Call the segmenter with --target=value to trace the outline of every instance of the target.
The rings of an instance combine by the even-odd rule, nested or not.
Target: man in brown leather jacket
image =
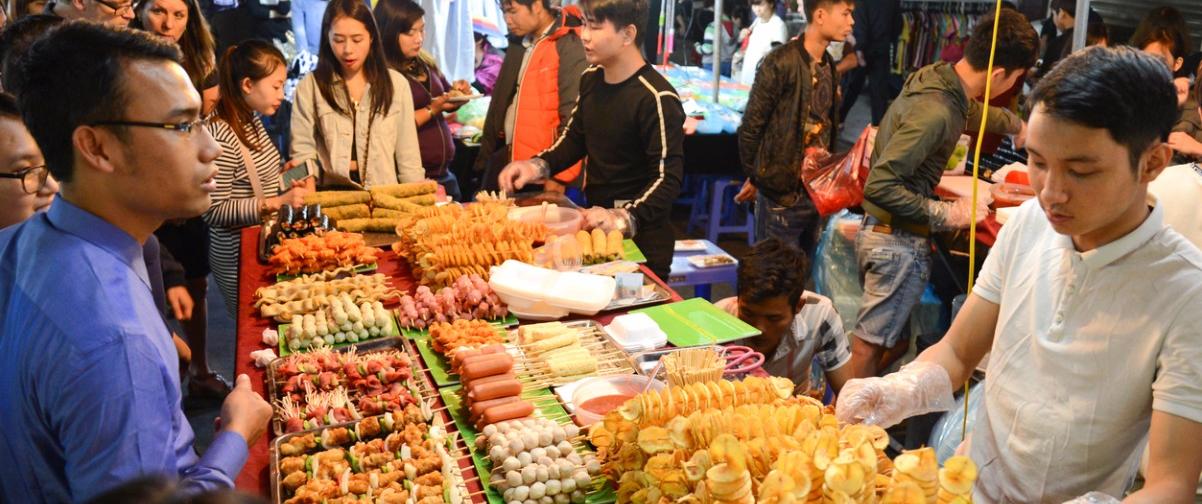
[[[800,168],[806,148],[833,149],[838,136],[839,104],[838,79],[833,61],[826,50],[830,42],[843,41],[852,32],[854,0],[804,0],[804,8],[809,24],[801,37],[776,48],[766,56],[759,66],[738,136],[741,161],[748,179],[736,199],[741,202],[756,198],[756,234],[759,239],[776,238],[800,248],[812,257],[817,241],[819,215],[800,178]]]

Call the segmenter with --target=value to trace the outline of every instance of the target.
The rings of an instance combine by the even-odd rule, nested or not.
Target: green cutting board
[[[336,349],[373,341],[385,338],[401,336],[401,331],[394,316],[389,311],[390,323],[390,330],[386,333],[381,333],[380,336],[354,342],[335,343],[332,347]],[[282,357],[290,355],[294,353],[306,353],[314,349],[313,348],[301,349],[296,352],[291,351],[287,345],[287,335],[291,326],[290,322],[285,324],[280,324],[277,331],[280,336],[278,344],[279,356]]]
[[[637,263],[646,263],[647,259],[645,255],[631,239],[625,239],[623,242],[625,260]]]
[[[631,311],[634,313],[643,313],[651,317],[666,334],[669,342],[678,347],[718,344],[760,335],[760,331],[702,298],[693,298],[684,301]]]
[[[407,338],[413,341],[426,366],[429,370],[437,386],[441,387],[459,383],[459,377],[451,371],[449,362],[444,355],[434,350],[427,330],[407,329],[401,329],[402,334]],[[504,331],[504,328],[517,324],[517,318],[510,315],[500,321],[490,322],[500,331]]]
[[[469,420],[459,393],[461,388],[458,384],[440,389],[440,394],[464,441],[468,447],[481,484],[486,490],[485,495],[490,504],[505,504],[501,495],[488,484],[492,465],[487,457],[487,453],[482,453],[474,447],[478,433]],[[529,399],[536,398],[536,415],[557,418],[569,415],[549,388],[542,388],[532,391],[523,393],[521,397]],[[611,485],[607,484],[589,493],[586,499],[586,504],[608,504],[616,502],[616,494]]]

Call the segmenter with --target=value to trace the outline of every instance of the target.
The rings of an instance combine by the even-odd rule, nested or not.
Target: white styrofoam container
[[[585,315],[594,315],[612,302],[617,280],[611,277],[573,272],[559,272],[510,260],[497,267],[491,268],[489,284],[503,302],[521,312],[525,309],[534,309],[537,304],[541,303],[548,307]],[[540,312],[549,310],[543,307]]]
[[[566,309],[575,313],[591,316],[602,310],[612,302],[617,284],[613,277],[573,272],[559,272],[544,300],[550,305]]]
[[[646,314],[638,313],[618,316],[613,321],[606,329],[611,338],[628,353],[651,350],[667,345],[666,333]]]
[[[502,265],[491,268],[489,282],[490,286],[507,305],[519,304],[531,304],[544,298],[557,278],[558,272],[549,269],[541,268],[514,260],[507,260]],[[528,303],[512,302],[508,299],[526,299]]]

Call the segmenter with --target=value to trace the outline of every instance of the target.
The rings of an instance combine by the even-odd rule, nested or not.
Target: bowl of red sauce
[[[572,395],[572,399],[577,424],[583,427],[599,421],[606,414],[621,407],[627,401],[645,390],[658,391],[665,387],[664,382],[640,375],[616,375],[584,379],[578,384]]]

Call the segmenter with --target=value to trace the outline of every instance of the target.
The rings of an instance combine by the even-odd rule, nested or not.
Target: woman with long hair
[[[310,188],[298,182],[286,188],[281,185],[281,157],[262,122],[260,117],[273,115],[283,101],[287,66],[284,56],[270,42],[251,40],[227,49],[220,63],[220,98],[207,128],[222,148],[222,153],[215,161],[219,171],[216,177],[217,190],[212,194],[212,205],[203,217],[210,227],[210,264],[231,316],[236,316],[238,301],[238,268],[241,245],[241,229],[259,223],[262,212],[274,212],[283,206],[300,206]]]
[[[331,0],[323,16],[321,44],[316,69],[301,81],[294,97],[295,105],[292,120],[291,158],[296,162],[318,161],[320,165],[319,184],[324,187],[339,186],[360,187],[418,181],[424,178],[416,132],[413,101],[408,81],[400,74],[387,67],[376,22],[368,6],[362,0]]]
[[[215,59],[215,43],[208,24],[203,15],[196,0],[140,0],[135,6],[135,18],[131,23],[131,27],[148,31],[178,45],[183,57],[182,65],[196,88],[202,94],[203,104],[203,114],[209,114],[217,100],[218,86],[217,65]]]
[[[383,51],[389,67],[405,76],[411,89],[415,110],[415,118],[422,162],[426,178],[438,181],[454,200],[462,200],[455,175],[448,169],[454,157],[455,147],[444,113],[456,111],[464,102],[451,102],[451,94],[466,95],[472,94],[470,86],[466,81],[455,81],[453,88],[439,70],[432,56],[423,50],[424,28],[424,10],[412,0],[379,0],[374,10],[383,41]]]

